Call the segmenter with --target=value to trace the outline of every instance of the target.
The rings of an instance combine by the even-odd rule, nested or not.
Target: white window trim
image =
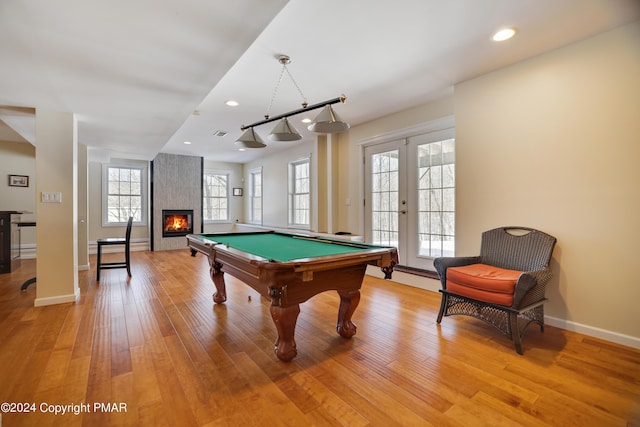
[[[250,181],[249,214],[249,218],[248,223],[255,224],[263,224],[264,206],[264,181],[263,168],[261,167],[250,169],[249,174]],[[261,181],[262,193],[260,197],[262,206],[261,209],[261,217],[258,219],[252,217],[254,211],[254,207],[253,205],[255,197],[254,196],[254,185],[253,176],[260,173]]]
[[[306,155],[302,156],[288,162],[288,171],[287,175],[288,187],[287,201],[288,199],[287,219],[288,227],[296,229],[311,230],[311,225],[313,221],[313,196],[312,192],[313,186],[313,182],[312,157],[310,153]],[[291,171],[295,165],[306,161],[309,165],[309,203],[310,207],[309,212],[309,224],[301,224],[293,223],[293,205],[292,201],[293,189],[293,185]]]
[[[148,198],[148,188],[149,182],[147,177],[148,165],[144,165],[139,163],[115,162],[113,163],[103,163],[102,166],[102,195],[101,193],[102,203],[101,221],[103,227],[118,227],[126,225],[127,221],[115,223],[116,222],[108,222],[108,215],[107,211],[108,201],[108,172],[109,168],[122,168],[139,169],[141,172],[141,178],[142,206],[141,221],[134,221],[132,225],[137,226],[147,226],[148,208],[149,201]]]
[[[215,169],[205,169],[202,178],[203,191],[202,198],[202,207],[203,211],[202,214],[203,224],[220,224],[233,223],[230,219],[230,206],[231,202],[230,193],[230,184],[232,172],[231,170]],[[215,220],[205,219],[204,216],[205,203],[204,202],[204,180],[206,175],[227,175],[227,220]]]

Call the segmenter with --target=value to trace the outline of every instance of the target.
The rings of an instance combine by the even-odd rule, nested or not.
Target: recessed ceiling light
[[[246,150],[244,149],[246,148],[239,148],[238,151],[242,151],[241,152]]]
[[[492,40],[497,42],[504,41],[511,39],[516,33],[517,29],[513,27],[507,27],[509,28],[504,28],[499,30],[492,36]]]
[[[226,105],[229,106],[234,107],[239,105],[239,103],[237,101],[233,100],[228,100],[227,102],[226,100]]]
[[[311,123],[312,121],[312,120],[308,118],[305,118],[301,120],[304,123]]]
[[[191,145],[192,143],[193,142],[187,141],[182,142],[186,145]]]

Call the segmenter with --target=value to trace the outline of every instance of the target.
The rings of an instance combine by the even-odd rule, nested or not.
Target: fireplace
[[[173,237],[184,236],[193,233],[193,210],[162,210],[162,222],[163,226],[162,237]]]

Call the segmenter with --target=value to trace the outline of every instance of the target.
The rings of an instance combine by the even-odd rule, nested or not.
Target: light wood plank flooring
[[[296,333],[299,354],[290,364],[279,361],[273,353],[274,329],[267,301],[246,285],[227,275],[228,302],[214,306],[206,257],[193,258],[185,251],[132,252],[133,278],[127,282],[125,270],[104,270],[100,284],[95,282],[95,270],[80,272],[81,299],[76,303],[34,308],[36,285],[21,293],[20,284],[35,273],[35,260],[23,260],[13,273],[0,275],[0,402],[35,404],[36,413],[2,413],[2,426],[313,426],[640,426],[640,351],[548,326],[542,334],[535,326],[529,329],[523,343],[524,357],[516,354],[510,341],[480,321],[462,316],[446,317],[440,327],[435,323],[440,295],[369,277],[365,279],[361,301],[353,319],[359,328],[355,337],[346,341],[334,332],[338,301],[336,293],[320,294],[302,305]],[[94,404],[113,404],[122,412],[96,410]],[[49,412],[58,408],[80,412],[55,415]]]

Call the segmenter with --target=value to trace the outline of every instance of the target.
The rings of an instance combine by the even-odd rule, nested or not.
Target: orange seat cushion
[[[513,305],[513,296],[516,283],[522,271],[510,270],[484,264],[473,264],[468,266],[452,267],[448,268],[446,274],[447,290],[463,296],[485,302],[509,306]]]

